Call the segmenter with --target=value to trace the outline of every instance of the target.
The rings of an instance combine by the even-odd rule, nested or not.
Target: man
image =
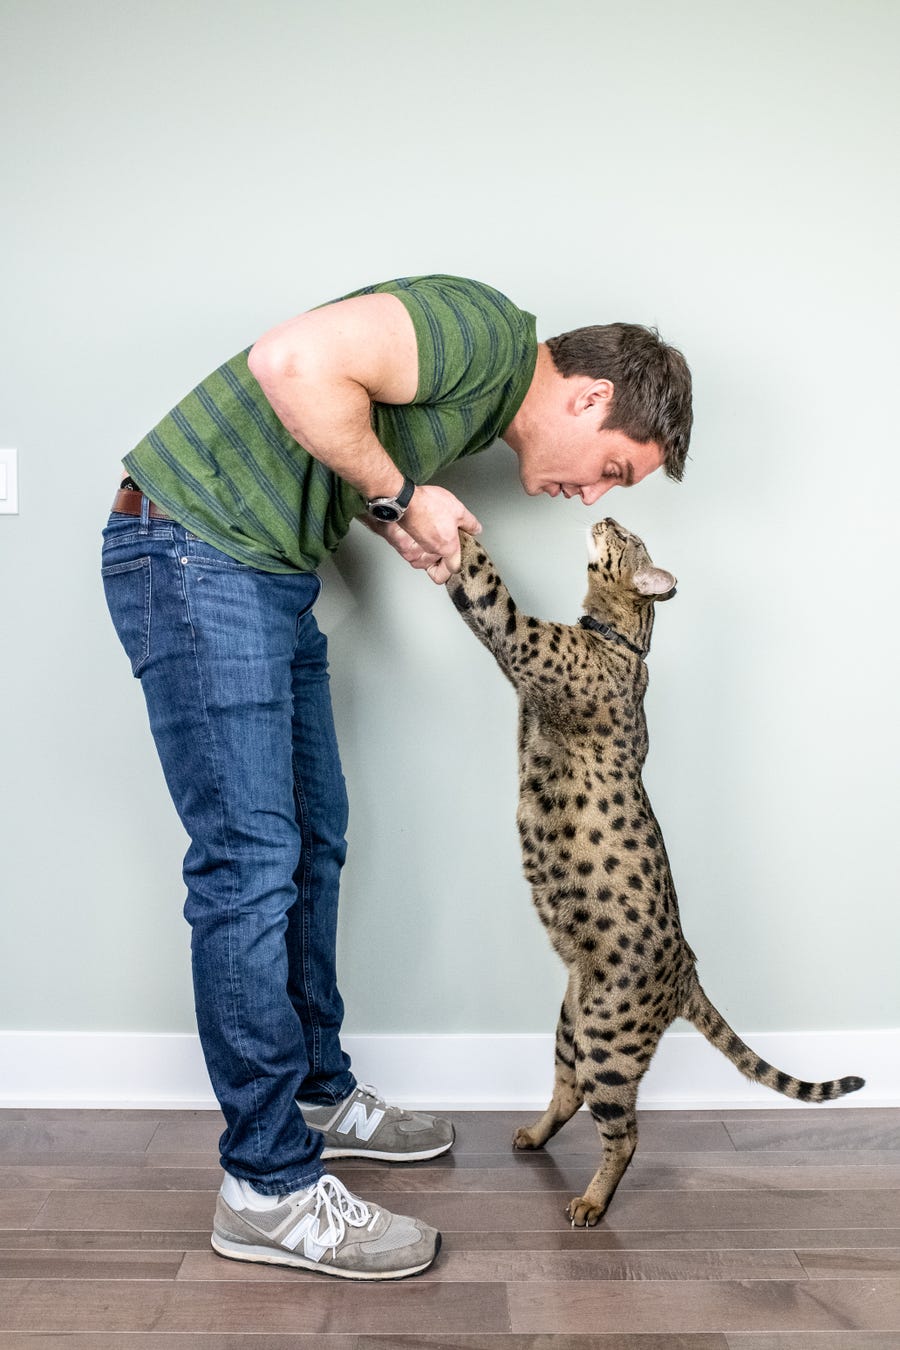
[[[333,727],[324,641],[311,611],[320,587],[316,569],[358,517],[438,585],[459,568],[459,529],[478,533],[479,521],[452,493],[429,482],[441,467],[502,437],[517,456],[526,493],[577,496],[590,506],[614,485],[632,485],[660,466],[680,480],[691,427],[691,378],[683,357],[648,330],[628,324],[586,328],[538,344],[532,316],[486,285],[458,277],[400,279],[369,288],[278,325],[199,384],[124,458],[127,474],[104,534],[103,577],[109,608],[135,675],[140,677],[167,784],[191,841],[184,863],[198,1028],[212,1083],[227,1123],[219,1145],[224,1174],[211,1245],[225,1257],[307,1267],[350,1278],[395,1278],[427,1268],[441,1244],[435,1229],[354,1198],[322,1165],[331,1156],[362,1156],[406,1162],[438,1156],[453,1145],[450,1122],[399,1110],[356,1082],[339,1038],[343,1009],[334,974],[338,883],[344,857],[347,799]]]

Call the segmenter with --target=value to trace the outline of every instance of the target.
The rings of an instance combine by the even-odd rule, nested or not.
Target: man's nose
[[[607,492],[616,484],[609,481],[609,483],[596,484],[582,490],[582,500],[585,505],[593,505]]]

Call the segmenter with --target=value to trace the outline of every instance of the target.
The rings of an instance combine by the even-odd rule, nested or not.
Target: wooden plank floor
[[[0,1118],[0,1350],[367,1350],[823,1350],[900,1350],[900,1109],[643,1112],[639,1149],[606,1221],[594,1230],[572,1230],[563,1214],[568,1198],[581,1191],[598,1161],[593,1125],[583,1112],[539,1155],[514,1155],[508,1142],[523,1113],[455,1113],[458,1143],[449,1157],[408,1167],[338,1161],[334,1171],[361,1196],[422,1217],[444,1231],[444,1249],[431,1271],[411,1280],[370,1285],[221,1259],[208,1247],[211,1219],[218,1182],[217,1140],[223,1124],[218,1112],[5,1110]]]

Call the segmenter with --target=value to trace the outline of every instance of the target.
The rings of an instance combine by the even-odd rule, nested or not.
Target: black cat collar
[[[611,626],[602,623],[589,615],[582,615],[579,620],[579,624],[584,628],[597,633],[606,638],[624,646],[643,659],[646,653],[615,630]]]

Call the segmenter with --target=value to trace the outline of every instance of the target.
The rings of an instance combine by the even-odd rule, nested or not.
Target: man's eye
[[[604,475],[605,478],[617,479],[621,477],[621,475],[616,467],[606,468]]]

